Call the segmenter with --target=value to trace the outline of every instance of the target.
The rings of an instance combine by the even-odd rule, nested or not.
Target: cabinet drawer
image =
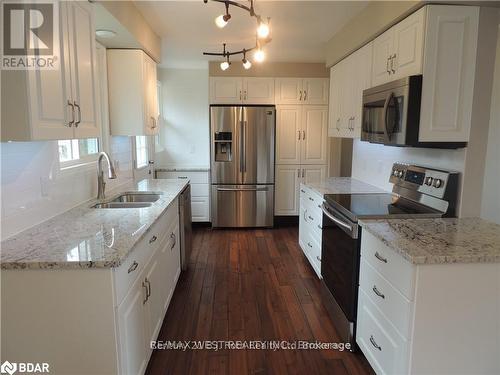
[[[404,338],[408,339],[410,336],[410,324],[412,313],[412,303],[407,299],[386,280],[371,266],[362,258],[360,272],[360,287],[369,297],[371,301],[385,316],[395,327]]]
[[[209,208],[210,206],[209,201],[209,197],[196,197],[192,196],[191,199],[192,221],[195,222],[206,222],[210,221],[209,214]]]
[[[359,290],[358,312],[356,341],[365,355],[367,359],[377,374],[403,374],[407,373],[409,343],[401,337],[375,307],[363,290]]]
[[[178,220],[178,203],[176,199],[162,216],[154,223],[150,229],[133,249],[122,265],[114,269],[114,279],[117,304],[121,302],[127,293],[131,286],[153,254],[159,247],[168,233],[167,228],[176,220]]]
[[[210,195],[209,192],[210,191],[209,184],[204,184],[206,183],[201,184],[195,183],[197,184],[190,183],[191,187],[191,196],[198,197],[207,197]]]
[[[415,267],[392,249],[388,248],[385,244],[370,233],[363,229],[361,241],[361,257],[376,270],[397,289],[409,300],[412,301],[414,293]]]
[[[187,172],[179,171],[170,171],[168,172],[158,172],[157,175],[158,178],[167,179],[189,179],[191,184],[200,184],[204,183],[209,184],[209,172],[199,172],[185,171]]]

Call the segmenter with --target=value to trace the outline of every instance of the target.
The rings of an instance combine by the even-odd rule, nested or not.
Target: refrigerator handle
[[[241,120],[239,124],[240,125],[239,134],[240,146],[239,168],[240,172],[243,172],[243,149],[243,121]]]
[[[242,157],[240,163],[241,161],[242,168],[242,172],[246,172],[246,131],[247,121],[242,121],[242,129],[240,135],[241,133],[242,145],[241,149],[242,151]]]

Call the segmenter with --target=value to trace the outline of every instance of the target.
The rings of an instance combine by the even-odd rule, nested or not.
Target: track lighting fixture
[[[269,36],[270,32],[269,23],[269,18],[267,23],[266,23],[262,21],[259,22],[259,25],[257,29],[257,34],[258,38],[263,39],[267,38]]]
[[[246,59],[246,50],[243,50],[243,57],[242,62],[244,69],[248,70],[249,69],[250,69],[252,65],[250,61]]]
[[[265,59],[265,53],[262,48],[259,47],[255,52],[254,55],[254,60],[259,63],[263,62]]]
[[[229,3],[225,3],[226,11],[227,12],[223,15],[219,15],[215,20],[215,23],[217,27],[222,28],[224,28],[227,24],[231,16],[229,13]]]

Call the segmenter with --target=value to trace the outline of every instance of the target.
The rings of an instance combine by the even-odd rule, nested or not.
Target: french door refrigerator
[[[275,106],[221,106],[211,105],[210,110],[211,159],[211,215],[213,227],[269,227],[273,226],[274,208],[274,172],[275,150]]]

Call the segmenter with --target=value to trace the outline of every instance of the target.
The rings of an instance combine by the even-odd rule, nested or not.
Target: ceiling
[[[162,40],[162,61],[160,66],[178,68],[199,68],[207,66],[207,61],[215,59],[201,55],[203,51],[218,52],[222,50],[222,42],[227,43],[228,49],[233,50],[253,47],[255,43],[256,20],[245,11],[235,7],[230,7],[231,19],[226,28],[220,29],[215,26],[214,18],[224,12],[224,4],[210,1],[206,4],[201,0],[184,0],[182,1],[135,1],[135,5]],[[282,62],[325,62],[325,43],[353,17],[367,5],[368,1],[276,1],[256,0],[255,5],[256,12],[264,17],[271,17],[272,42],[266,47],[267,61]],[[240,0],[241,4],[248,2]]]

